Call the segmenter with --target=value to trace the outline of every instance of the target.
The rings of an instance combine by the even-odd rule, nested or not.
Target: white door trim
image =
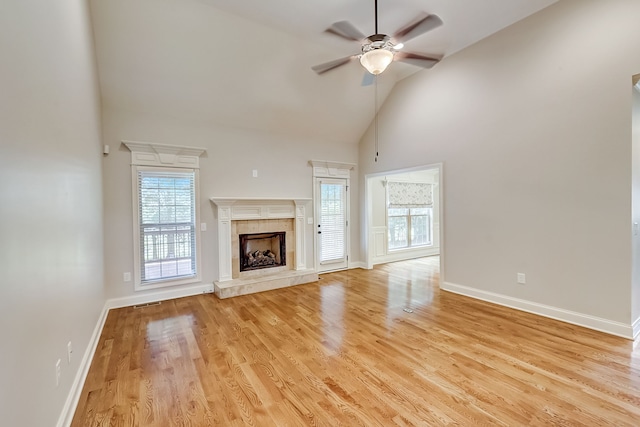
[[[364,184],[364,206],[365,212],[364,219],[364,223],[361,227],[362,236],[364,240],[364,258],[367,269],[372,269],[374,264],[375,248],[373,235],[375,231],[372,226],[373,222],[371,183],[371,179],[382,176],[417,171],[428,169],[438,169],[438,184],[439,188],[438,201],[439,223],[434,223],[434,233],[436,225],[438,226],[440,255],[440,277],[441,283],[445,283],[445,247],[446,241],[444,233],[445,228],[444,225],[445,220],[444,213],[444,172],[442,163],[436,163],[420,166],[397,170],[378,172],[365,175]]]
[[[319,216],[317,216],[319,199],[318,188],[318,178],[346,179],[347,190],[350,187],[350,174],[356,165],[351,163],[317,160],[310,160],[309,163],[312,167],[313,183],[313,201],[314,223],[314,250],[315,254],[314,259],[314,266],[316,271],[320,273],[328,271],[320,271],[320,254],[318,250],[318,234]],[[347,269],[351,263],[350,242],[350,227],[351,223],[350,212],[350,193],[347,191],[346,198],[346,215],[347,225],[345,246],[347,259]]]
[[[314,234],[316,247],[316,271],[319,273],[348,269],[350,260],[350,228],[349,217],[350,213],[349,192],[349,179],[341,178],[329,178],[315,177],[314,182],[317,198],[314,198],[314,210],[316,220],[314,226]],[[323,230],[320,227],[321,212],[320,214],[322,196],[318,190],[322,184],[328,184],[339,185],[344,188],[344,218],[345,222],[344,227],[344,258],[321,262],[321,257],[320,242],[321,244],[320,234]]]

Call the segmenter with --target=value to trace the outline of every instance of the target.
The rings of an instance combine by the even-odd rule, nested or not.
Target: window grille
[[[387,182],[388,209],[387,214],[388,238],[388,250],[396,250],[428,245],[432,244],[432,208],[433,200],[431,184],[406,182]]]
[[[193,170],[173,171],[138,169],[137,183],[138,193],[138,219],[140,246],[140,281],[142,285],[153,282],[192,277],[197,275],[196,262],[196,205],[195,174]]]

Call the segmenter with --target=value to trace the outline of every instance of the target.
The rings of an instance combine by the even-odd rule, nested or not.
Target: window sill
[[[135,285],[135,290],[136,292],[149,290],[167,287],[184,285],[189,284],[197,283],[201,282],[200,275],[191,276],[179,278],[159,280],[142,283],[141,284],[138,280]]]
[[[426,244],[426,245],[407,247],[403,248],[391,249],[388,250],[388,254],[406,252],[410,252],[419,251],[427,249],[433,248],[433,244]]]

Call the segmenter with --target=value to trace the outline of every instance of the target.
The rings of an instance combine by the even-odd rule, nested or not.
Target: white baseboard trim
[[[84,384],[86,380],[90,366],[97,348],[99,341],[109,310],[105,304],[99,317],[75,376],[72,385],[61,414],[57,423],[57,427],[66,427],[70,426],[78,404]]]
[[[213,293],[213,284],[202,284],[200,285],[181,287],[176,289],[166,290],[118,298],[110,299],[106,301],[81,362],[75,378],[58,421],[57,427],[69,427],[73,419],[88,372],[97,348],[102,331],[109,311],[112,309],[173,299],[195,295],[203,293]]]
[[[637,335],[636,327],[640,329],[640,319],[632,326],[627,324],[567,310],[507,296],[469,287],[448,282],[443,282],[440,287],[443,290],[519,310],[591,329],[629,339],[634,339],[634,331]]]
[[[349,269],[354,269],[358,268],[363,269],[367,269],[367,267],[366,262],[351,262],[349,265]]]
[[[176,289],[166,289],[142,294],[110,299],[106,302],[108,309],[112,309],[132,306],[185,297],[205,293],[214,293],[214,285],[213,284],[203,284],[188,286],[177,287]]]
[[[637,337],[640,336],[640,317],[633,322],[632,331],[633,329],[633,339],[639,338]]]
[[[413,250],[415,251],[408,250],[404,251],[392,252],[384,256],[376,257],[372,260],[373,265],[375,265],[406,260],[438,255],[440,254],[440,247],[432,247],[428,249],[420,249],[419,251]]]

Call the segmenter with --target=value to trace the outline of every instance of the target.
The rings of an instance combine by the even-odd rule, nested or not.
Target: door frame
[[[442,163],[435,163],[409,168],[372,173],[365,175],[364,184],[364,226],[360,228],[363,234],[364,248],[364,258],[367,269],[373,269],[373,248],[374,240],[371,235],[372,234],[373,212],[371,188],[371,179],[387,175],[391,175],[430,169],[438,169],[438,179],[439,193],[438,198],[439,228],[438,226],[440,254],[439,256],[440,266],[440,277],[441,283],[444,283],[445,273],[445,247],[444,224],[445,220],[444,213],[444,175]]]
[[[316,261],[316,271],[320,274],[335,271],[345,270],[349,268],[350,256],[350,217],[349,187],[350,183],[348,178],[338,178],[314,177],[314,184],[317,198],[314,197],[314,216],[315,220],[314,229]],[[319,192],[320,187],[325,180],[340,181],[340,185],[344,185],[345,189],[344,199],[345,201],[344,211],[346,224],[344,229],[345,247],[345,260],[326,264],[327,268],[323,268],[320,258],[321,257],[319,232],[320,222],[321,196]],[[338,267],[332,268],[330,264],[339,265]]]
[[[318,236],[317,231],[319,223],[318,210],[319,197],[318,190],[318,179],[324,178],[341,179],[345,179],[347,188],[346,201],[346,210],[345,215],[347,222],[345,249],[347,258],[346,269],[349,269],[351,264],[350,242],[351,238],[351,226],[352,222],[350,206],[351,193],[350,189],[351,185],[350,174],[356,165],[352,163],[337,162],[329,161],[312,160],[308,162],[312,165],[313,208],[314,216],[313,248],[314,246],[314,270],[320,274],[327,272],[320,272],[320,264],[318,246]]]

